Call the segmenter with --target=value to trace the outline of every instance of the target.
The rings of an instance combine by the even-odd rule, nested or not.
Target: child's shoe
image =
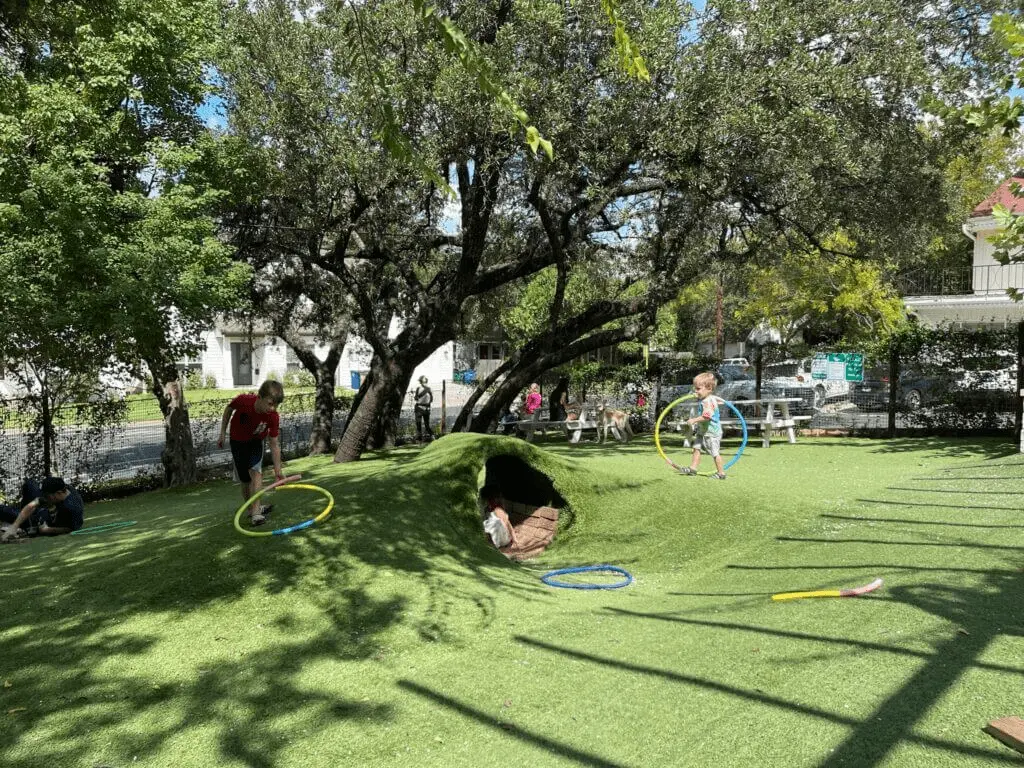
[[[727,478],[727,474],[717,472],[709,476],[713,479],[725,480]]]
[[[250,516],[250,522],[253,527],[263,525],[266,521],[265,515],[260,512],[256,512]]]
[[[684,467],[679,470],[680,474],[691,476],[696,475],[698,471],[688,467]]]
[[[271,505],[264,505],[261,511],[263,516],[265,520],[269,520],[273,507],[272,503]]]

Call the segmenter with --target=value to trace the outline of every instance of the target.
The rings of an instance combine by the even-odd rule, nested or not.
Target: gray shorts
[[[720,455],[721,435],[712,435],[704,433],[694,443],[694,450],[701,451],[707,452],[712,457],[717,457]]]

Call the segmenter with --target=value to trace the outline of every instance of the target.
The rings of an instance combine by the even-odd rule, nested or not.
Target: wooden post
[[[982,730],[1017,752],[1024,753],[1024,721],[1020,717],[1008,716],[991,721]]]
[[[440,435],[444,435],[446,432],[446,380],[442,379],[441,407],[440,428]]]
[[[761,417],[761,393],[763,369],[763,345],[758,344],[756,348],[755,369],[755,399],[759,401],[755,405],[755,417]]]
[[[890,348],[889,363],[889,395],[886,437],[891,439],[895,437],[896,431],[896,417],[899,393],[900,359],[900,345],[897,341],[893,341]]]
[[[1015,419],[1014,426],[1021,452],[1024,452],[1024,399],[1021,398],[1024,394],[1024,321],[1020,321],[1018,325],[1017,344],[1017,376],[1015,406]]]

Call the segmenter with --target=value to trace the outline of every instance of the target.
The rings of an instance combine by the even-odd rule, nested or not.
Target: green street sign
[[[813,379],[845,381],[863,381],[863,353],[816,353],[812,362],[811,374]]]

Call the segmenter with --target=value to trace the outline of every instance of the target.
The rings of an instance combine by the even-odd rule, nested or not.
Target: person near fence
[[[723,467],[723,462],[720,452],[722,433],[721,419],[718,398],[713,394],[716,383],[715,375],[709,371],[696,375],[693,381],[694,392],[699,400],[699,413],[685,422],[694,428],[695,436],[690,466],[680,470],[683,475],[697,475],[703,449],[713,457],[717,471],[710,477],[722,480],[726,479]]]
[[[280,421],[277,408],[284,399],[284,390],[280,382],[269,380],[263,383],[258,392],[239,395],[230,401],[223,414],[218,446],[222,448],[230,427],[230,446],[236,480],[241,484],[242,497],[246,501],[262,489],[263,460],[265,451],[264,438],[270,445],[275,477],[279,480],[284,478],[279,439]],[[251,525],[263,525],[273,506],[261,504],[257,509],[250,508],[249,514]]]
[[[25,479],[21,488],[21,507],[0,505],[0,522],[9,524],[0,531],[0,541],[10,541],[22,535],[45,535],[50,536],[67,534],[81,528],[84,522],[84,503],[79,492],[59,477],[47,477],[39,483],[32,479]]]
[[[568,402],[568,377],[560,377],[549,399],[550,421],[564,421],[566,418]]]
[[[430,425],[430,418],[433,395],[426,376],[421,376],[418,381],[419,386],[414,390],[414,416],[418,441],[432,440],[433,436]]]
[[[515,423],[519,420],[522,406],[521,400],[517,397],[515,400],[504,408],[498,420],[498,430],[501,434],[510,435],[515,434],[517,428]]]

